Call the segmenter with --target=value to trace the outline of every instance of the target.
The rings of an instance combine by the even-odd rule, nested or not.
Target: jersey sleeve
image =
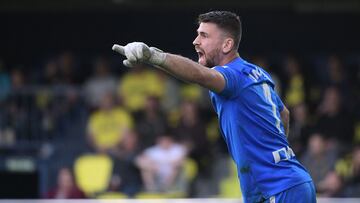
[[[223,90],[219,93],[218,94],[222,96],[229,97],[231,97],[235,95],[237,91],[236,90],[238,82],[238,76],[237,78],[236,73],[233,69],[229,68],[226,68],[222,66],[217,66],[213,68],[213,69],[221,73],[223,76],[225,80],[225,86]]]

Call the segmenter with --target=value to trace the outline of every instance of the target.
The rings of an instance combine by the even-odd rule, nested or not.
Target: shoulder
[[[218,94],[220,95],[230,97],[236,96],[244,87],[246,87],[249,82],[251,82],[249,76],[249,72],[252,68],[251,64],[245,63],[247,62],[241,59],[242,58],[238,58],[233,61],[223,66],[217,66],[213,67],[213,69],[221,73],[223,76],[225,80],[225,87],[223,91]]]

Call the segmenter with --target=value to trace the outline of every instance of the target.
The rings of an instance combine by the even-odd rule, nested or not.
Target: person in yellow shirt
[[[305,86],[303,76],[301,72],[301,68],[299,63],[298,62],[294,57],[291,56],[286,59],[284,68],[288,75],[288,86],[286,90],[285,91],[285,101],[287,105],[291,108],[304,102],[305,100]]]
[[[137,64],[138,67],[131,70],[131,71],[124,75],[119,84],[118,93],[122,99],[125,107],[130,111],[135,112],[144,109],[147,97],[150,96],[155,96],[160,98],[164,95],[165,91],[165,83],[160,75],[156,72],[154,70],[144,69],[142,64]]]
[[[107,94],[101,99],[100,108],[91,114],[88,123],[88,136],[90,143],[97,152],[105,152],[110,153],[116,151],[116,147],[120,144],[124,135],[125,130],[133,128],[134,122],[132,116],[123,108],[115,105],[114,98],[112,94]]]

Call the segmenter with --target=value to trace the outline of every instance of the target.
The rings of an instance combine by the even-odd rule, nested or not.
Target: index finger
[[[119,44],[115,44],[112,46],[112,50],[117,52],[123,55],[125,55],[124,46],[118,45]]]

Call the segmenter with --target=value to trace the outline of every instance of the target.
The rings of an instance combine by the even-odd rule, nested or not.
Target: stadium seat
[[[183,168],[183,172],[185,176],[187,182],[189,182],[193,181],[196,176],[197,176],[198,172],[198,168],[197,164],[193,159],[189,158],[187,158],[184,162]]]
[[[93,197],[97,193],[105,191],[107,189],[111,176],[113,167],[113,163],[110,157],[106,155],[102,155],[86,154],[88,155],[83,155],[78,158],[75,162],[74,166],[75,176],[76,181],[80,189],[86,193],[89,197]]]
[[[239,181],[237,175],[237,169],[235,163],[231,160],[229,158],[230,169],[230,173],[228,177],[224,179],[220,182],[220,190],[219,197],[222,198],[241,198],[242,196],[242,194],[240,190]]]
[[[355,124],[354,139],[355,143],[360,144],[360,121],[357,121]]]

